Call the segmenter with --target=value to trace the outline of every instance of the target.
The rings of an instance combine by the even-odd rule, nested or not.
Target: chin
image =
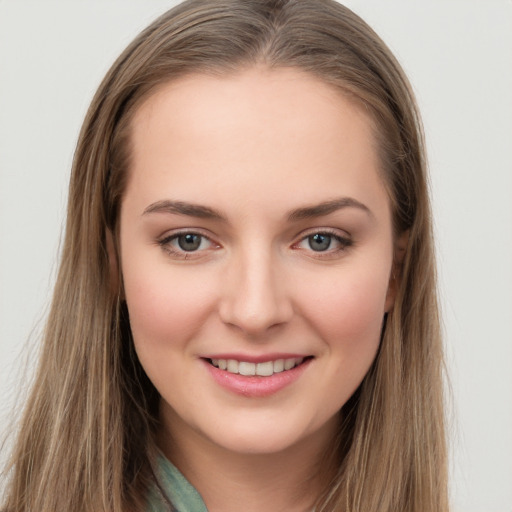
[[[291,449],[297,449],[304,443],[309,444],[313,438],[317,438],[321,445],[324,445],[327,437],[334,437],[338,424],[337,415],[323,424],[315,424],[314,420],[296,419],[288,418],[288,421],[283,422],[283,417],[277,419],[273,418],[258,418],[253,421],[249,417],[233,423],[228,427],[224,426],[210,433],[209,438],[212,443],[225,450],[233,453],[251,455],[269,455],[281,453]]]

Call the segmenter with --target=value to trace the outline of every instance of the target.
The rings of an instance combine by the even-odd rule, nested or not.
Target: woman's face
[[[360,384],[377,353],[384,313],[393,305],[389,284],[394,251],[389,200],[380,176],[370,121],[363,109],[323,82],[299,71],[255,68],[222,78],[194,74],[163,86],[138,109],[133,121],[131,168],[121,210],[120,245],[124,288],[136,350],[145,371],[161,395],[161,413],[165,429],[179,439],[195,436],[226,450],[242,453],[274,453],[314,439],[330,438],[337,424],[337,413]]]

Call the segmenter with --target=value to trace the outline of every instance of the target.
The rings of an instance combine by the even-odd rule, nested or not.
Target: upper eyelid
[[[214,241],[213,237],[204,230],[200,228],[177,228],[179,229],[167,230],[161,235],[156,238],[160,242],[167,239],[172,239],[185,234],[193,234],[201,236],[213,242]]]
[[[312,227],[302,231],[295,236],[292,245],[296,244],[308,237],[314,234],[327,234],[335,237],[352,241],[352,235],[347,231],[339,228],[325,227]],[[158,244],[164,242],[167,240],[172,240],[184,234],[195,234],[205,238],[214,245],[223,246],[213,236],[201,228],[196,227],[180,228],[165,232],[165,233],[157,238]]]
[[[317,227],[313,228],[310,228],[303,231],[297,235],[296,239],[301,240],[305,238],[314,234],[323,234],[323,233],[335,236],[340,238],[351,239],[352,235],[348,231],[341,229],[337,228],[323,227]]]
[[[176,228],[171,230],[167,230],[161,235],[156,238],[160,240],[167,238],[171,238],[183,234],[197,234],[213,241],[215,237],[206,230],[198,227],[188,227],[184,228]],[[300,239],[316,233],[327,233],[348,238],[352,237],[350,233],[344,229],[328,227],[313,227],[305,229],[293,237],[296,239]]]

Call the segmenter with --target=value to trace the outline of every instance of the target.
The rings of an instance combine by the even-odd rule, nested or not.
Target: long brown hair
[[[373,120],[383,174],[391,202],[396,236],[408,231],[408,247],[394,271],[398,289],[393,310],[389,314],[377,359],[354,396],[345,404],[336,448],[340,462],[336,476],[318,500],[316,511],[371,512],[440,512],[448,510],[443,401],[443,368],[426,167],[421,123],[410,86],[395,58],[374,31],[353,12],[332,0],[188,0],[160,17],[131,43],[110,69],[94,97],[79,135],[70,184],[66,231],[56,287],[45,332],[39,368],[12,456],[11,477],[4,505],[9,512],[58,510],[119,512],[144,509],[148,488],[153,484],[152,471],[158,415],[158,394],[142,369],[135,355],[117,276],[113,276],[107,249],[107,232],[117,233],[118,215],[130,161],[130,122],[138,106],[158,85],[189,73],[227,74],[255,64],[270,68],[289,67],[301,69],[332,85],[367,108]]]

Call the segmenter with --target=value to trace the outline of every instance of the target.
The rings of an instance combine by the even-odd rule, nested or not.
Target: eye
[[[180,257],[185,259],[191,256],[195,253],[199,253],[210,249],[218,247],[217,245],[204,235],[194,232],[182,232],[168,236],[167,236],[158,242],[161,247],[172,256]]]
[[[204,241],[202,236],[194,233],[188,233],[179,235],[174,239],[180,249],[187,252],[196,251],[200,248]]]
[[[315,251],[321,252],[325,251],[329,249],[334,238],[331,235],[323,233],[317,233],[307,237],[307,242],[310,248]]]
[[[308,235],[300,240],[294,247],[304,250],[312,251],[318,253],[326,253],[331,254],[339,252],[349,247],[352,243],[351,239],[329,231],[318,231]]]

